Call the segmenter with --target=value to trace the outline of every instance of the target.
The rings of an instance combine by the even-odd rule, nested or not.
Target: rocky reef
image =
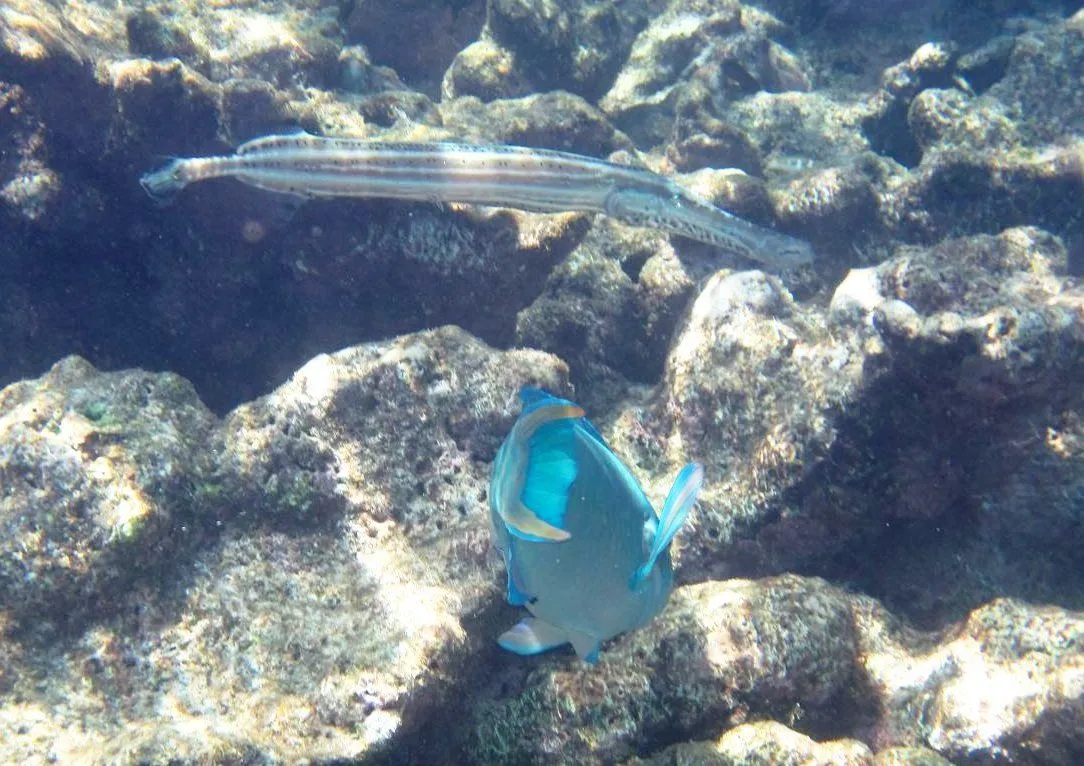
[[[1078,764],[1084,756],[1084,180],[1084,13],[1068,2],[810,2],[716,0],[214,3],[171,0],[136,6],[8,0],[0,13],[0,569],[0,759],[4,762],[203,763]],[[515,619],[488,533],[488,472],[526,384],[578,400],[658,505],[682,463],[703,462],[708,482],[675,550],[678,589],[655,622],[607,644],[596,667],[560,651],[526,659],[500,651],[494,637]],[[745,218],[811,241],[819,257],[811,267],[773,275],[709,246],[576,213],[550,215],[381,201],[315,201],[289,212],[270,195],[227,180],[194,185],[164,209],[143,195],[137,178],[168,155],[224,154],[249,137],[301,128],[320,134],[521,144],[645,164]]]

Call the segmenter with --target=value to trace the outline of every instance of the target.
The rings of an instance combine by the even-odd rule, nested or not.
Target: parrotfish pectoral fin
[[[543,521],[557,528],[562,528],[568,501],[569,490],[578,473],[577,461],[573,451],[575,447],[574,420],[566,418],[541,424],[529,440],[526,475],[521,497],[522,503]],[[559,408],[553,407],[538,412],[542,413]]]
[[[524,389],[522,394],[526,407],[515,427],[514,437],[525,442],[527,456],[522,490],[519,500],[505,508],[502,517],[512,535],[533,542],[556,542],[566,540],[571,536],[562,526],[567,507],[569,490],[578,473],[575,455],[575,422],[584,415],[582,409],[565,400],[558,399],[535,389]]]
[[[567,640],[571,642],[579,658],[589,664],[594,664],[598,661],[600,653],[601,641],[595,637],[585,634],[576,632],[572,632],[568,636]]]
[[[668,495],[661,511],[652,548],[646,562],[634,574],[630,585],[634,589],[648,577],[658,558],[668,547],[684,522],[696,500],[699,491],[703,483],[704,476],[703,467],[695,462],[685,466],[679,474]]]
[[[525,618],[500,636],[498,640],[499,645],[504,649],[520,655],[532,655],[540,653],[569,642],[569,636],[565,631],[537,618]]]
[[[570,532],[547,523],[541,519],[529,508],[521,502],[512,503],[512,507],[507,509],[503,517],[509,531],[515,537],[531,542],[560,542],[570,538]]]

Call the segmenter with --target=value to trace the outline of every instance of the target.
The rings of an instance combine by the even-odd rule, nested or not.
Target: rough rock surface
[[[874,762],[872,752],[863,744],[853,740],[837,740],[819,743],[774,721],[739,724],[726,732],[715,742],[684,743],[670,747],[655,757],[629,762],[646,766],[664,766],[680,764],[702,764],[716,766],[730,766],[734,764],[749,764],[753,766],[769,766],[773,764],[840,764],[844,766],[865,766]]]
[[[487,4],[486,22],[478,41],[464,50],[448,70],[442,87],[448,96],[471,95],[487,100],[540,91],[569,91],[594,101],[604,92],[619,68],[633,38],[660,6],[660,0],[603,1],[595,3],[529,2],[525,0],[496,0]]]
[[[886,744],[930,747],[954,763],[980,758],[1005,757],[1026,760],[1041,752],[1043,761],[1071,764],[1084,750],[1079,734],[1082,713],[1080,701],[1084,688],[1083,623],[1080,614],[1050,607],[1033,606],[1001,598],[979,608],[934,646],[903,632],[893,636],[883,623],[885,617],[878,606],[866,602],[855,613],[856,629],[862,641],[860,659],[864,675],[886,712],[873,723],[867,739],[879,749]]]
[[[488,556],[487,466],[515,414],[519,386],[567,389],[567,369],[553,357],[530,351],[496,352],[457,329],[449,328],[315,358],[274,394],[240,408],[218,424],[179,377],[138,372],[99,373],[79,358],[66,360],[41,379],[12,385],[0,394],[3,435],[0,573],[5,593],[0,661],[2,760],[16,763],[35,753],[131,761],[235,759],[253,751],[284,760],[357,756],[370,751],[441,710],[455,684],[467,683],[479,658],[491,656],[497,589],[496,561]],[[71,716],[95,717],[95,726],[71,732]]]
[[[848,594],[817,579],[787,576],[753,581],[708,582],[679,589],[665,613],[649,627],[616,641],[595,669],[550,658],[539,660],[525,678],[505,680],[502,698],[479,705],[467,753],[480,762],[535,762],[564,759],[568,762],[611,763],[628,760],[658,738],[700,740],[720,736],[709,758],[704,746],[660,754],[650,763],[684,763],[684,754],[707,763],[800,763],[798,753],[813,751],[817,763],[944,763],[931,750],[936,749],[954,763],[985,753],[1027,758],[1033,748],[1064,764],[1079,755],[1083,659],[1081,615],[1005,600],[975,610],[953,635],[940,638],[908,629],[871,599]],[[819,740],[858,739],[814,747],[806,738],[777,724],[775,742],[744,721],[764,719],[784,721]],[[889,752],[874,762],[871,748]]]
[[[112,611],[112,595],[156,567],[159,558],[170,555],[176,532],[198,511],[189,497],[192,484],[207,467],[202,447],[214,426],[214,416],[201,404],[191,384],[174,374],[100,373],[80,358],[63,360],[41,379],[14,384],[0,391],[0,590],[4,595],[4,628],[50,640],[58,633],[80,629],[97,613]]]
[[[1084,493],[1084,169],[1084,11],[1063,0],[802,1],[472,2],[159,2],[135,6],[9,0],[0,9],[0,377],[0,504],[0,760],[7,762],[742,763],[1081,763],[1084,559],[1079,544]],[[505,575],[488,549],[488,470],[527,383],[577,399],[658,505],[683,462],[702,461],[709,481],[674,550],[679,588],[655,623],[609,643],[592,669],[564,650],[529,659],[500,652],[493,640],[518,614],[503,602]],[[167,208],[155,208],[136,181],[166,155],[224,154],[251,137],[294,129],[399,140],[457,139],[555,148],[649,166],[750,220],[810,239],[819,257],[813,268],[767,275],[713,248],[605,219],[386,202],[314,201],[294,211],[235,181],[196,183]]]
[[[792,53],[771,38],[783,32],[783,26],[774,18],[738,2],[712,3],[690,3],[679,0],[670,4],[662,14],[655,16],[633,44],[627,62],[599,104],[621,126],[642,141],[661,141],[669,133],[675,114],[690,108],[690,103],[702,106],[704,94],[710,92],[714,104],[758,92],[802,91],[810,87],[809,77]]]
[[[0,212],[10,232],[3,262],[0,344],[8,380],[37,372],[73,350],[106,365],[172,369],[192,379],[210,405],[219,412],[268,390],[319,350],[453,322],[502,346],[516,338],[515,316],[545,290],[545,273],[577,245],[585,229],[515,216],[481,224],[468,214],[394,204],[313,202],[289,219],[262,195],[228,182],[192,188],[166,211],[157,211],[132,181],[163,156],[223,152],[248,138],[279,129],[419,139],[451,137],[555,147],[602,156],[634,145],[605,112],[618,93],[669,93],[656,116],[612,117],[663,172],[735,167],[756,175],[741,194],[711,195],[743,215],[813,239],[822,262],[817,273],[798,277],[799,292],[830,291],[848,267],[881,261],[901,241],[921,243],[1016,225],[1040,225],[1072,243],[1082,236],[1077,211],[1082,179],[1072,73],[1080,69],[1080,15],[1001,25],[954,6],[955,14],[904,13],[897,21],[912,49],[886,44],[877,21],[857,13],[857,43],[809,26],[808,9],[773,2],[765,10],[732,3],[492,4],[476,45],[497,46],[477,75],[497,83],[489,94],[447,89],[439,102],[393,70],[432,79],[436,64],[398,61],[399,50],[357,45],[364,30],[417,28],[413,9],[359,1],[342,20],[332,5],[313,3],[291,9],[222,5],[203,13],[178,1],[116,15],[82,3],[65,17],[46,4],[19,0],[1,21],[5,158],[0,164]],[[478,4],[454,4],[432,11],[441,44],[465,40]],[[971,33],[963,45],[922,45],[921,28],[941,18]],[[853,19],[857,7],[833,2],[827,18]],[[629,368],[589,360],[580,366],[627,376]],[[466,249],[474,253],[451,275],[446,262]],[[674,45],[673,56],[647,56],[658,45]],[[524,77],[527,70],[558,79],[543,84]]]
[[[498,607],[500,575],[485,552],[485,469],[514,413],[514,390],[526,383],[567,391],[567,371],[556,359],[534,352],[497,353],[450,328],[315,358],[273,395],[238,409],[216,428],[185,385],[141,373],[98,374],[81,361],[67,361],[48,376],[4,390],[12,422],[50,394],[77,407],[85,391],[166,391],[172,422],[203,423],[202,435],[159,493],[164,507],[191,509],[174,530],[174,553],[153,570],[97,582],[98,598],[112,607],[53,630],[46,654],[11,616],[65,604],[65,581],[45,581],[40,592],[13,591],[2,675],[8,725],[6,757],[47,750],[60,758],[80,751],[123,760],[235,758],[251,751],[289,760],[405,751],[429,760],[452,751],[474,762],[518,762],[568,757],[577,762],[614,762],[650,753],[658,741],[718,739],[718,753],[759,751],[758,738],[723,733],[745,720],[778,719],[819,740],[854,737],[879,750],[930,747],[953,759],[975,752],[1024,753],[1037,749],[1065,764],[1077,757],[1084,627],[1078,614],[1004,599],[979,608],[949,634],[916,633],[868,597],[848,594],[814,578],[708,581],[679,588],[667,610],[651,626],[612,642],[598,667],[584,666],[559,653],[532,660],[496,653],[491,641],[510,614]],[[702,334],[704,320],[748,312],[785,313],[786,296],[763,275],[748,273],[716,278],[699,297],[688,326],[672,357],[671,381],[697,374],[679,361],[727,345]],[[36,507],[8,491],[7,517],[36,527],[65,508],[65,498],[47,494]],[[51,449],[14,428],[9,441],[53,483],[60,464],[42,459]],[[128,427],[117,440],[138,466],[161,456],[161,444]],[[163,553],[154,525],[145,523],[123,541],[132,561]],[[64,543],[95,555],[114,544],[93,528],[67,530]],[[695,532],[681,558],[686,578],[703,564]],[[622,448],[633,407],[607,429]],[[97,722],[80,736],[66,732],[65,721],[75,715]],[[760,419],[738,422],[732,440],[746,444]],[[868,759],[863,745],[835,744],[841,758]],[[105,416],[84,404],[82,414],[58,407],[72,423]],[[702,530],[713,523],[711,494],[700,510]],[[68,450],[95,443],[94,435],[70,436]],[[690,432],[682,449],[710,450]],[[172,709],[179,723],[163,726],[156,715]],[[68,690],[81,677],[92,684],[76,697]],[[470,687],[471,704],[448,705]],[[442,732],[415,740],[419,726]],[[10,562],[23,548],[13,543],[4,558]]]
[[[874,269],[853,271],[837,290],[828,315],[796,302],[779,280],[756,272],[715,274],[698,295],[669,353],[662,387],[648,407],[623,412],[617,439],[647,471],[674,471],[687,454],[700,456],[715,479],[704,489],[697,528],[684,537],[683,566],[691,579],[751,571],[865,572],[863,586],[930,626],[961,617],[971,605],[1003,593],[1079,606],[1079,556],[1068,530],[1076,524],[1081,482],[1079,473],[1080,389],[1064,384],[1083,375],[1080,289],[1064,277],[1065,253],[1056,239],[1036,229],[1011,229],[1001,235],[950,241],[931,249],[906,249]],[[1039,563],[1030,552],[1037,546],[1053,556]]]

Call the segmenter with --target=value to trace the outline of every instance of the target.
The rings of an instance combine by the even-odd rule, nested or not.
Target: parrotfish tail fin
[[[685,466],[676,479],[668,495],[661,511],[653,546],[645,564],[638,569],[634,575],[631,584],[634,589],[648,577],[658,558],[669,546],[686,519],[696,501],[697,495],[703,483],[704,475],[702,466],[696,462]]]
[[[526,406],[515,428],[518,437],[526,443],[527,456],[523,486],[519,501],[506,510],[504,520],[513,536],[533,542],[557,542],[567,540],[570,536],[563,526],[570,488],[579,471],[574,453],[575,445],[574,427],[584,414],[582,409],[568,401],[556,398],[535,389],[525,389],[522,395]]]
[[[184,174],[184,159],[175,158],[160,169],[146,173],[140,179],[140,184],[150,197],[160,204],[165,204],[172,200],[187,184]]]
[[[537,654],[567,643],[570,638],[565,631],[537,618],[525,618],[503,634],[498,639],[498,644],[506,650],[523,656]]]

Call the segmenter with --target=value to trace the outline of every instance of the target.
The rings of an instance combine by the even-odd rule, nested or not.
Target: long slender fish
[[[307,197],[379,197],[418,201],[467,203],[545,213],[573,211],[603,213],[628,224],[656,228],[706,243],[780,270],[812,262],[814,253],[808,243],[749,222],[723,210],[655,172],[567,152],[501,145],[474,145],[450,142],[394,143],[345,138],[329,138],[303,134],[260,137],[239,146],[234,155],[176,159],[141,178],[142,187],[156,200],[167,200],[191,183],[218,177],[231,177],[261,189]]]

